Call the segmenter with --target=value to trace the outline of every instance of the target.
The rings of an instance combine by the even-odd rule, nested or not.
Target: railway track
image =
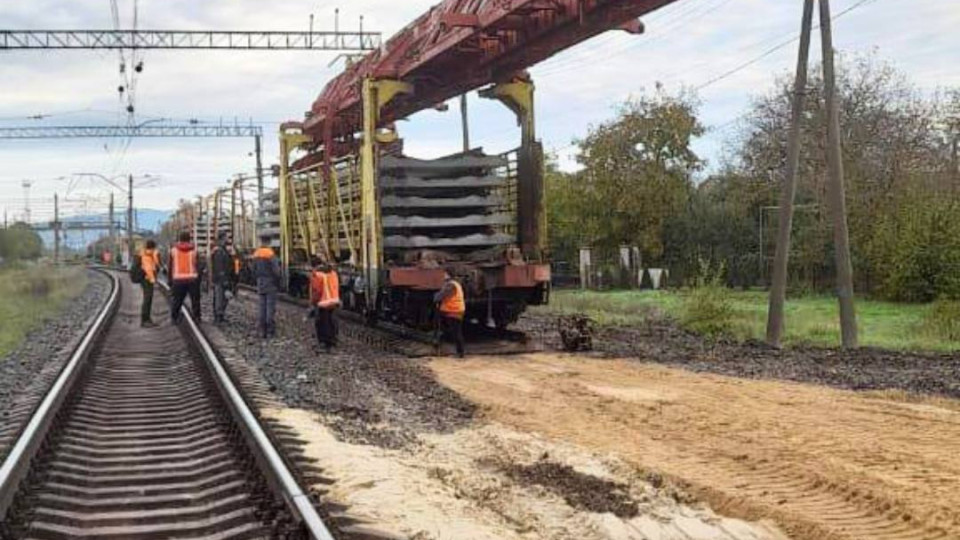
[[[31,416],[0,466],[0,538],[60,539],[261,538],[334,538],[308,496],[299,485],[281,450],[275,446],[194,320],[186,313],[179,328],[168,323],[169,316],[158,316],[160,328],[139,328],[139,298],[129,281],[112,274],[112,294],[55,381]],[[166,313],[164,302],[155,302],[155,311]]]
[[[446,342],[436,345],[433,333],[418,330],[381,320],[372,325],[359,313],[343,309],[338,311],[338,318],[341,323],[341,333],[358,341],[382,349],[403,354],[409,357],[419,357],[441,355],[453,355],[455,351],[453,345]],[[542,346],[525,333],[512,330],[498,330],[491,328],[482,328],[475,325],[466,325],[464,330],[469,354],[521,354],[541,350]],[[309,305],[306,300],[286,295],[279,295],[279,301],[284,304],[300,308],[306,311]],[[255,301],[256,292],[254,287],[240,284],[239,291]]]

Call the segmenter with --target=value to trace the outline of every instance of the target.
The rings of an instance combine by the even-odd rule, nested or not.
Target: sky
[[[639,37],[612,30],[531,68],[536,87],[537,134],[566,170],[575,168],[573,141],[594,125],[614,117],[617,103],[653,90],[659,81],[669,91],[696,89],[707,134],[695,142],[695,150],[708,161],[707,173],[721,163],[753,98],[771,91],[776,80],[795,68],[801,7],[801,0],[680,0],[643,18],[647,32]],[[136,175],[135,205],[143,208],[172,209],[179,199],[210,193],[234,175],[255,171],[252,139],[135,139],[131,141],[87,139],[0,140],[0,209],[13,221],[26,213],[24,180],[30,180],[28,201],[34,221],[52,219],[54,193],[60,193],[62,215],[104,212],[112,189],[119,202],[125,195],[93,176],[79,177],[75,173],[95,173],[110,178],[131,174]],[[297,51],[145,51],[136,91],[136,121],[254,123],[264,128],[264,165],[276,163],[278,150],[275,134],[280,121],[300,119],[326,83],[342,69],[342,63],[330,66],[336,53]],[[893,65],[924,93],[960,85],[960,7],[956,0],[832,0],[833,14],[851,10],[835,21],[835,45],[843,60],[871,54]],[[47,51],[0,51],[0,127],[55,125],[114,125],[125,122],[124,104],[117,97],[119,54],[115,51]],[[436,0],[321,0],[310,2],[299,0],[137,0],[137,28],[165,30],[306,30],[313,13],[315,30],[332,29],[337,7],[341,29],[357,29],[362,14],[365,28],[390,36],[432,6]],[[113,29],[110,0],[0,0],[0,27],[7,29]],[[459,110],[454,104],[448,112],[424,111],[399,125],[409,155],[428,158],[460,150]],[[471,143],[492,152],[509,150],[520,143],[514,117],[502,105],[470,95]],[[132,27],[135,0],[117,0],[121,28]],[[814,40],[812,62],[819,61],[819,40]]]

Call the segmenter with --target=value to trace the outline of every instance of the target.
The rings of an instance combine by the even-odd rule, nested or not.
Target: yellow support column
[[[536,139],[534,106],[534,83],[523,80],[516,80],[508,83],[498,84],[481,91],[480,97],[499,100],[517,116],[518,123],[521,128],[521,145],[518,162],[518,196],[517,201],[518,241],[525,256],[530,260],[542,260],[546,244],[547,221],[544,205],[543,164],[543,150],[541,145]]]
[[[289,133],[283,126],[280,131],[279,141],[280,151],[280,176],[278,184],[280,216],[281,248],[281,257],[284,285],[285,287],[289,276],[288,271],[290,260],[290,243],[292,239],[291,223],[289,217],[289,202],[291,198],[289,190],[293,187],[290,183],[289,164],[290,155],[294,149],[303,144],[310,142],[311,138],[301,133]]]
[[[361,209],[362,237],[361,266],[366,269],[366,296],[368,309],[372,310],[376,309],[376,296],[380,283],[379,275],[383,257],[380,238],[381,234],[379,204],[377,195],[379,144],[381,140],[378,134],[378,127],[380,112],[383,107],[399,94],[412,92],[414,88],[410,84],[392,80],[377,80],[367,77],[363,82],[363,136],[361,150]],[[389,135],[383,139],[388,140]]]

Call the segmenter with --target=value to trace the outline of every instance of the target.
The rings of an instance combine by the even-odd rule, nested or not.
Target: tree
[[[925,99],[897,70],[869,55],[841,65],[837,75],[841,128],[844,137],[843,160],[846,173],[850,233],[858,291],[871,291],[888,269],[879,265],[868,251],[874,237],[877,217],[896,210],[896,201],[916,183],[929,181],[932,172],[944,170],[941,134],[936,126],[940,107],[937,102]],[[804,268],[813,286],[829,282],[823,277],[831,273],[831,226],[826,208],[826,150],[823,135],[826,131],[822,76],[814,75],[810,80],[803,118],[797,202],[824,210],[810,213],[816,218],[811,224],[795,226],[794,254],[791,260],[793,277]],[[782,79],[774,93],[757,99],[745,119],[747,128],[741,142],[739,157],[741,173],[777,191],[785,169],[792,88],[789,80]]]
[[[37,259],[42,255],[43,249],[43,245],[41,237],[27,225],[22,223],[17,223],[6,229],[0,229],[0,257],[7,260],[33,260]]]
[[[691,148],[692,139],[705,131],[696,116],[696,103],[690,95],[669,96],[658,88],[656,95],[627,100],[620,108],[616,118],[591,129],[586,137],[578,142],[580,150],[577,160],[584,167],[576,176],[576,185],[571,191],[578,198],[580,226],[589,236],[586,240],[603,251],[611,253],[621,245],[639,245],[645,261],[659,262],[664,255],[663,231],[665,220],[682,211],[693,189],[692,174],[704,165]]]

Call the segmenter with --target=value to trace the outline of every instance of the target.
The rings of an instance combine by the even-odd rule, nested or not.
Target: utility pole
[[[790,130],[788,136],[788,150],[786,174],[781,190],[777,241],[770,292],[766,338],[768,344],[779,349],[781,345],[785,298],[788,275],[788,268],[798,170],[799,166],[801,125],[806,92],[814,5],[814,0],[805,0],[803,10],[801,36],[793,98]],[[761,207],[761,237],[762,239],[763,211]]]
[[[470,150],[469,125],[468,118],[468,111],[467,94],[465,93],[460,96],[460,109],[462,125],[463,148],[463,152],[466,153]]]
[[[255,137],[256,172],[258,183],[258,204],[262,204],[264,192],[263,169],[262,164],[261,135],[257,134]]]
[[[112,190],[110,194],[109,211],[109,233],[111,257],[116,256],[117,246],[115,224],[115,216],[114,195]]]
[[[237,244],[237,234],[236,197],[236,182],[233,182],[231,189],[231,198],[230,227],[231,241],[235,247]],[[311,20],[312,22],[312,15]]]
[[[133,234],[133,216],[134,212],[133,201],[133,176],[131,173],[128,177],[128,209],[127,224],[128,246],[128,256],[126,259],[128,266],[132,261],[132,257],[135,255],[134,250],[135,250]]]
[[[843,347],[848,349],[858,347],[858,341],[854,298],[852,262],[850,256],[845,197],[844,174],[842,159],[840,126],[835,73],[831,15],[829,0],[819,0],[826,106],[828,118],[827,151],[829,176],[828,189],[828,196],[833,215],[835,252],[837,272],[837,293],[839,302],[842,343]]]
[[[60,231],[59,208],[59,201],[58,194],[54,193],[54,234],[55,238],[54,255],[54,260],[55,264],[59,264],[60,256]]]

